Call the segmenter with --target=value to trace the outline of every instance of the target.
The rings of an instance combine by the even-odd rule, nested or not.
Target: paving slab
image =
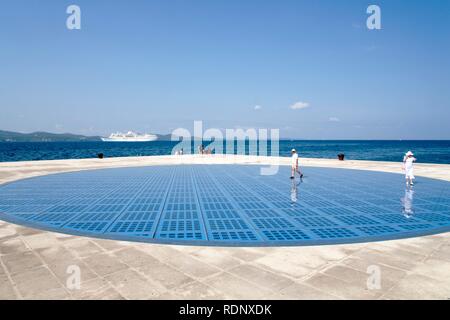
[[[181,253],[172,256],[166,263],[176,269],[191,277],[196,279],[200,279],[212,276],[212,275],[217,274],[221,272],[221,270],[204,262],[200,259],[194,258],[190,256]]]
[[[142,274],[148,278],[153,280],[153,282],[163,288],[168,290],[176,288],[195,281],[193,278],[158,260],[153,257],[153,260],[147,264],[143,266],[137,268]]]
[[[90,256],[94,256],[103,252],[102,248],[94,242],[87,238],[70,238],[72,239],[65,240],[63,243],[64,247],[65,247],[72,252],[77,256],[81,258],[89,257]]]
[[[210,248],[206,247],[198,249],[191,253],[193,257],[197,258],[204,262],[215,266],[220,269],[224,271],[237,266],[243,262],[241,260],[230,255],[222,251],[215,248]]]
[[[450,289],[450,278],[448,274],[450,269],[450,262],[448,261],[438,259],[434,258],[428,258],[422,263],[417,265],[412,271],[413,273],[426,276],[442,282],[443,284],[447,284]],[[442,279],[448,279],[446,281]]]
[[[3,240],[0,240],[0,254],[3,255],[22,253],[32,251],[26,245],[20,237],[15,238]]]
[[[268,290],[273,291],[279,291],[287,287],[291,286],[294,282],[288,278],[275,273],[270,272],[252,265],[246,264],[235,267],[227,271],[231,274],[244,279],[249,282],[253,283]]]
[[[69,299],[70,295],[66,289],[46,267],[41,266],[24,272],[13,274],[11,276],[23,298],[28,299]]]
[[[305,276],[311,274],[314,270],[305,265],[303,258],[299,255],[292,255],[282,251],[266,255],[254,261],[254,264],[262,267],[275,273],[279,273],[291,278],[297,279]],[[324,260],[324,265],[326,262]]]
[[[13,300],[18,298],[14,290],[14,288],[8,277],[4,274],[0,273],[0,300]]]
[[[366,249],[364,249],[354,254],[354,256],[370,261],[374,264],[381,264],[404,270],[410,270],[420,263],[426,259],[426,256],[419,254],[413,253],[408,251],[396,249],[397,250],[389,249],[381,249],[378,247],[373,248],[369,247]]]
[[[440,247],[431,254],[431,257],[436,259],[447,260],[445,261],[450,261],[450,244],[444,244],[444,245]]]
[[[88,266],[84,261],[77,257],[71,252],[63,247],[54,247],[52,248],[40,249],[38,254],[41,258],[45,264],[55,275],[62,283],[66,282],[68,277],[73,273],[74,267],[80,271],[81,281],[86,281],[98,277]]]
[[[385,265],[381,264],[375,259],[370,260],[357,258],[358,257],[349,257],[333,267],[334,268],[345,266],[352,269],[357,270],[366,275],[366,278],[368,278],[373,267],[373,265],[377,267],[380,273],[380,286],[384,289],[388,289],[392,287],[408,274],[407,271]],[[336,271],[331,268],[324,272],[332,275]]]
[[[82,281],[79,289],[68,290],[72,299],[93,300],[124,300],[125,298],[105,279],[99,277],[88,281]]]
[[[318,273],[301,283],[312,287],[322,292],[325,292],[343,299],[356,299],[360,300],[369,299],[371,300],[379,298],[384,293],[383,290],[368,290],[366,281],[362,282],[348,282],[322,273]]]
[[[92,242],[99,246],[101,248],[105,251],[109,252],[122,249],[124,247],[128,246],[128,244],[124,242],[120,241],[110,240],[97,239],[93,239]]]
[[[87,257],[82,260],[90,269],[94,271],[97,275],[104,276],[120,271],[127,269],[128,267],[127,265],[119,261],[116,257],[106,253],[105,254],[101,254]]]
[[[405,277],[394,287],[382,296],[382,299],[393,299],[397,300],[402,299],[408,300],[427,299],[450,299],[450,287],[449,283],[436,280],[422,275],[412,274]]]
[[[242,299],[257,300],[262,298],[274,292],[254,284],[247,281],[242,278],[238,277],[226,272],[223,272],[208,279],[204,281],[204,283],[223,293],[227,298],[232,299]]]
[[[2,260],[7,270],[11,274],[18,274],[43,266],[44,264],[34,252],[29,251],[27,252],[22,252],[14,253],[2,256]]]
[[[222,300],[227,298],[222,292],[204,284],[197,281],[194,281],[184,286],[176,288],[169,290],[157,297],[157,299],[172,300]]]
[[[128,269],[108,275],[104,278],[111,283],[114,288],[126,299],[138,300],[141,299],[152,299],[160,295],[164,291],[158,290],[158,286],[157,286],[136,271]]]
[[[298,283],[295,283],[290,286],[274,294],[268,296],[267,299],[274,300],[340,300],[341,298],[322,291],[316,289],[306,285]]]
[[[61,246],[61,241],[57,238],[56,234],[50,233],[37,233],[39,234],[27,235],[22,237],[23,240],[26,244],[31,250],[36,250]]]
[[[6,223],[2,223],[0,226],[0,241],[6,239],[8,239],[12,237],[17,235],[17,229],[16,227]]]

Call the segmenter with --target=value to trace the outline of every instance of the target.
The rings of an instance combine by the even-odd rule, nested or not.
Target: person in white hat
[[[295,149],[292,149],[291,152],[292,156],[291,157],[291,179],[294,179],[295,177],[295,173],[298,173],[300,176],[300,178],[303,178],[303,174],[302,173],[299,169],[298,159],[298,155]]]
[[[415,179],[414,175],[413,164],[417,159],[415,158],[413,153],[409,150],[405,155],[403,161],[403,168],[405,171],[406,186],[413,186],[414,184],[413,180]]]

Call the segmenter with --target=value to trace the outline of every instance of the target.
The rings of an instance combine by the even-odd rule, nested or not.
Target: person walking
[[[292,148],[291,152],[292,156],[291,157],[291,179],[295,179],[295,173],[298,173],[300,176],[300,178],[303,178],[303,174],[302,173],[299,169],[299,165],[298,154],[296,150]]]

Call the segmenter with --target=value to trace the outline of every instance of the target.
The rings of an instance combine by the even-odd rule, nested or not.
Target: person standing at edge
[[[414,176],[413,163],[417,160],[414,156],[414,154],[410,151],[408,151],[405,155],[403,161],[403,168],[405,171],[406,186],[413,186],[415,177]]]
[[[298,160],[298,155],[295,149],[292,149],[291,152],[292,155],[291,160],[291,175],[290,179],[294,179],[295,177],[295,173],[298,173],[300,176],[300,178],[303,178],[303,174],[302,173],[299,169]]]

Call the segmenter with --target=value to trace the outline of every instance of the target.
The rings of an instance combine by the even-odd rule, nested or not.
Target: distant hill
[[[45,142],[82,141],[99,141],[101,140],[99,136],[87,136],[71,134],[69,133],[59,134],[44,132],[22,133],[8,131],[4,131],[0,130],[0,142]]]
[[[17,132],[5,131],[0,130],[0,142],[66,142],[89,141],[101,141],[101,136],[88,136],[72,134],[69,133],[59,134],[44,132],[22,133]],[[172,139],[170,134],[165,135],[157,135],[159,141],[169,141]]]

